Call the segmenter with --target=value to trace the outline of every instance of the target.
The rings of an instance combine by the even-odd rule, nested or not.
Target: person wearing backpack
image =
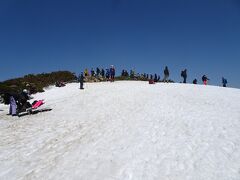
[[[163,81],[166,82],[168,82],[169,75],[169,71],[167,65],[164,70],[164,77]]]
[[[223,87],[226,87],[227,83],[227,78],[226,80],[223,76],[222,78],[222,81]]]
[[[181,77],[183,77],[183,83],[186,83],[187,75],[187,69],[186,69],[182,71],[181,72]]]

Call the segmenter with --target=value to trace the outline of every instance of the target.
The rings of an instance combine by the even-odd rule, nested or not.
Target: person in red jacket
[[[202,78],[203,84],[206,85],[207,85],[208,80],[211,80],[209,79],[208,79],[206,75],[203,75]]]

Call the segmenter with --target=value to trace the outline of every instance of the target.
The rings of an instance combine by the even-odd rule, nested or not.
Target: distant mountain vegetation
[[[24,77],[12,79],[1,82],[0,83],[0,93],[11,92],[19,92],[23,90],[21,89],[29,89],[31,94],[44,91],[43,88],[54,84],[58,81],[70,82],[78,80],[75,74],[71,72],[67,71],[58,71],[56,72],[47,73],[35,74],[29,74],[24,76]]]

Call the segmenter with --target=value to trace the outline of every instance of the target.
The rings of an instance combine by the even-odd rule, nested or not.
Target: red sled
[[[43,100],[38,100],[37,102],[36,100],[34,104],[33,102],[32,109],[35,109],[39,107],[44,104]]]

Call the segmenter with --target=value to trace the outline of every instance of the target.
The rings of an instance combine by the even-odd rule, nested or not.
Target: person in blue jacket
[[[106,69],[106,79],[109,80],[110,76],[110,70],[108,69]]]
[[[111,82],[113,82],[115,78],[115,69],[113,65],[111,65],[110,72],[110,78]]]
[[[80,87],[80,89],[84,89],[83,86],[84,80],[83,71],[79,77]]]

